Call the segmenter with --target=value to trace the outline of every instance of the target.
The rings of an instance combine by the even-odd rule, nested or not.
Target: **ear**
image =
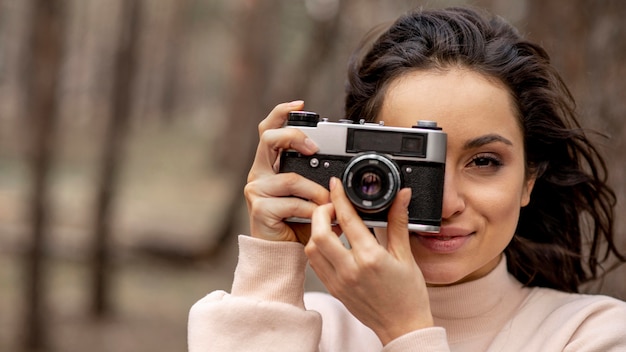
[[[527,206],[529,204],[531,195],[537,176],[538,175],[534,172],[528,175],[525,181],[525,183],[523,189],[522,188],[521,202],[520,206],[523,207]]]

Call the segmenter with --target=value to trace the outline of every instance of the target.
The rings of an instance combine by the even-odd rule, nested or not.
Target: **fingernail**
[[[409,205],[411,200],[412,194],[412,189],[410,188],[405,188],[410,190],[407,192],[406,192],[407,194],[403,200],[403,206],[406,208],[408,208]]]
[[[295,106],[299,106],[305,103],[304,102],[303,100],[296,100],[291,102],[290,103],[289,101],[288,106],[293,107]]]
[[[311,139],[309,138],[305,138],[304,143],[307,149],[311,151],[312,152],[317,152],[319,149],[318,145]]]
[[[336,187],[337,179],[336,177],[331,177],[330,180],[329,185],[329,189],[332,190]]]

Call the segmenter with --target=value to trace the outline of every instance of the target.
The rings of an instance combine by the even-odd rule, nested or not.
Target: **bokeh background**
[[[611,136],[602,142],[618,200],[616,230],[621,248],[626,251],[626,122],[626,2],[615,0],[479,0],[473,1],[339,0],[0,0],[0,351],[186,351],[186,320],[189,307],[210,290],[229,289],[236,260],[235,234],[247,232],[243,186],[257,140],[257,125],[276,103],[304,98],[308,109],[336,118],[341,118],[346,61],[361,39],[373,27],[385,24],[414,7],[482,6],[514,23],[524,35],[544,45],[578,101],[584,125]],[[604,280],[584,289],[626,299],[626,271],[622,265]],[[307,289],[323,289],[310,274]]]

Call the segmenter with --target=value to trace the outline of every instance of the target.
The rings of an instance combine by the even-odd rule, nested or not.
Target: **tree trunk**
[[[175,119],[176,108],[178,97],[177,95],[178,91],[179,73],[178,69],[182,54],[181,50],[183,46],[186,26],[186,15],[188,12],[190,3],[189,0],[176,0],[172,5],[174,8],[168,30],[166,48],[163,76],[163,88],[161,94],[160,110],[163,121],[167,123],[171,122]]]
[[[226,201],[224,221],[216,228],[217,243],[213,243],[209,251],[209,256],[222,247],[236,232],[239,211],[243,206],[243,189],[247,181],[247,175],[254,158],[258,135],[257,125],[273,105],[279,103],[281,99],[299,99],[304,97],[315,74],[332,52],[332,45],[339,29],[341,10],[332,19],[314,22],[306,48],[291,73],[287,73],[275,66],[276,58],[281,53],[276,53],[276,43],[271,41],[280,37],[279,29],[280,21],[274,18],[280,6],[280,2],[262,1],[251,1],[242,10],[236,38],[238,45],[237,56],[234,61],[232,78],[234,82],[230,90],[231,96],[228,107],[229,123],[218,142],[219,159],[221,164],[217,168],[224,168],[237,180],[230,198]],[[276,85],[268,85],[272,80],[270,75],[275,72],[281,74]]]
[[[44,279],[44,250],[46,231],[49,215],[48,211],[49,191],[48,182],[53,156],[57,115],[57,92],[62,55],[62,18],[60,2],[55,0],[38,0],[33,2],[32,13],[32,30],[29,41],[29,68],[27,72],[27,94],[29,98],[28,110],[29,120],[28,129],[32,131],[29,156],[33,175],[33,186],[31,203],[32,239],[25,258],[26,276],[26,298],[25,335],[24,347],[26,351],[38,351],[45,350],[47,346],[44,294],[46,290]]]
[[[229,90],[230,97],[227,106],[228,122],[214,148],[218,153],[218,168],[228,173],[237,181],[232,192],[223,209],[225,213],[224,219],[212,233],[216,234],[210,237],[217,238],[217,243],[212,243],[208,251],[209,257],[224,244],[230,237],[237,220],[237,215],[243,204],[243,187],[246,182],[247,171],[252,162],[252,152],[258,140],[257,125],[265,111],[266,93],[263,87],[269,80],[271,69],[271,56],[269,51],[274,47],[276,36],[274,32],[276,28],[276,21],[268,21],[280,6],[280,1],[276,0],[253,1],[240,4],[234,40],[237,44],[234,57],[230,67],[232,73]]]
[[[112,101],[112,114],[105,135],[96,208],[95,233],[92,250],[93,254],[92,271],[92,313],[97,317],[102,317],[111,312],[109,298],[111,269],[109,261],[108,249],[112,222],[119,171],[125,145],[129,119],[132,106],[132,97],[138,49],[137,42],[140,14],[140,0],[124,0],[121,11],[122,15],[122,25],[119,32],[118,46],[115,58]]]

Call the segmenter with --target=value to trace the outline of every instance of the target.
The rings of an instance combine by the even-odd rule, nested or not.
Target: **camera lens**
[[[391,203],[400,187],[401,180],[399,170],[396,164],[390,159],[384,155],[372,152],[358,155],[350,160],[345,169],[343,176],[343,183],[348,197],[356,208],[363,212],[370,213],[375,213],[386,209]]]
[[[381,177],[374,172],[368,172],[370,171],[364,173],[361,177],[359,185],[360,191],[363,195],[368,197],[377,195],[383,187]]]

